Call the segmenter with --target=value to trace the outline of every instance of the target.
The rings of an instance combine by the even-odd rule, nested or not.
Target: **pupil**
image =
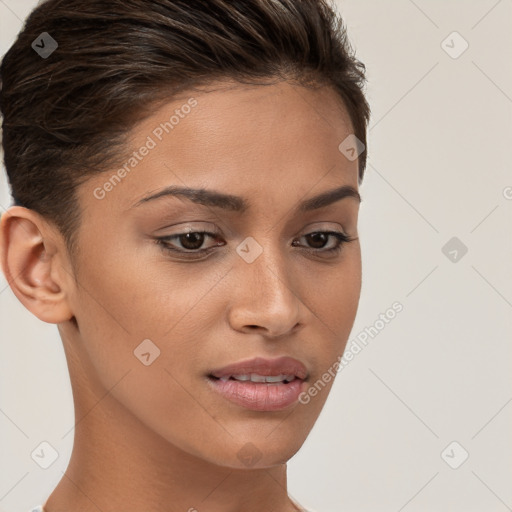
[[[311,245],[316,248],[321,248],[325,245],[326,241],[326,234],[324,233],[314,233],[307,235],[307,236],[313,239],[313,241]],[[315,245],[315,238],[320,239],[320,245]]]
[[[201,247],[204,241],[204,233],[188,233],[180,236],[180,241],[185,249],[193,250],[198,249]]]

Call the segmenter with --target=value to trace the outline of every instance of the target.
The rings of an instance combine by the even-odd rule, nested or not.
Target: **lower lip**
[[[249,409],[257,411],[276,411],[284,409],[290,406],[296,402],[302,390],[304,384],[303,380],[297,378],[291,382],[287,383],[258,383],[247,381],[238,381],[230,379],[225,381],[219,379],[209,378],[214,390],[219,393],[225,398],[236,404]]]

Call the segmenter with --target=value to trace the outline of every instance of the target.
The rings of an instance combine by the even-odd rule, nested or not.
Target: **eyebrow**
[[[162,197],[182,197],[194,203],[210,207],[215,207],[242,213],[246,212],[249,208],[249,202],[242,197],[218,192],[217,191],[200,188],[194,188],[174,186],[169,186],[160,191],[145,197],[135,203],[132,207],[136,207]],[[354,198],[361,203],[361,197],[358,191],[353,187],[349,185],[343,185],[343,186],[323,192],[320,194],[302,201],[298,205],[295,209],[295,213],[304,213],[322,208],[348,197]]]

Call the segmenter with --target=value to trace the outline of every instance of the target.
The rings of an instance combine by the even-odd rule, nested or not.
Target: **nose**
[[[305,308],[301,307],[302,302],[297,293],[293,288],[296,283],[290,267],[281,255],[271,252],[267,247],[255,261],[248,263],[241,258],[235,265],[235,277],[236,283],[228,309],[228,319],[233,329],[244,332],[250,332],[261,331],[262,335],[273,338],[289,334],[299,326],[301,312]]]

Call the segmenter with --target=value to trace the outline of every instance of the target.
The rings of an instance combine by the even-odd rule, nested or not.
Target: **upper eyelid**
[[[175,233],[171,233],[168,235],[162,235],[163,237],[172,236],[190,233],[203,232],[218,235],[223,235],[222,230],[220,229],[215,229],[215,224],[211,222],[203,222],[203,224],[207,224],[209,226],[205,228],[201,226],[194,227],[186,226],[188,227],[179,228],[180,230]],[[310,222],[301,232],[301,236],[314,232],[337,231],[337,229],[332,229],[331,227],[323,226],[316,228],[310,227],[315,224],[337,224],[341,229],[341,233],[348,234],[346,229],[338,222],[330,221],[316,221],[314,222]],[[176,226],[177,225],[157,230],[162,231]]]
[[[164,235],[157,237],[160,239],[166,239],[175,238],[184,235],[192,233],[201,233],[205,234],[209,236],[221,236],[222,234],[216,231],[209,231],[206,229],[202,229],[198,228],[196,229],[192,229]],[[343,234],[349,236],[347,230],[343,229],[339,230],[330,228],[320,228],[316,229],[311,229],[303,231],[300,235],[296,235],[299,237],[314,233],[338,233]]]

